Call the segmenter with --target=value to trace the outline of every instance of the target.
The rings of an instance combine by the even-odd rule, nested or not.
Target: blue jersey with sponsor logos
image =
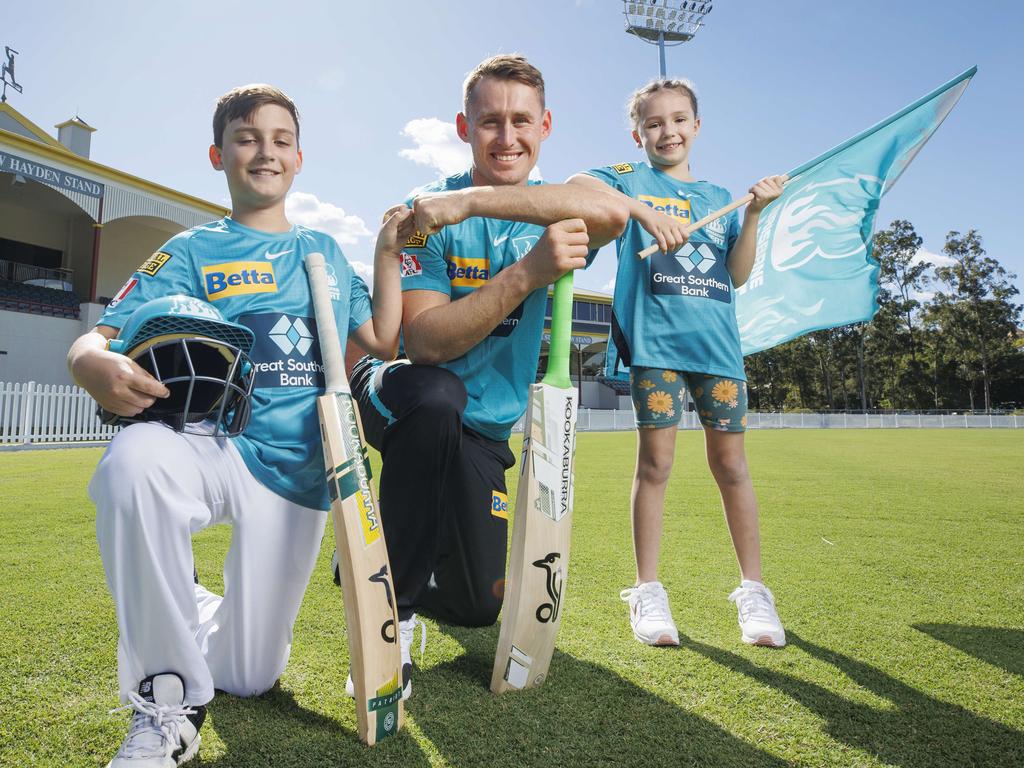
[[[251,355],[256,367],[252,418],[244,433],[233,439],[249,470],[260,483],[289,500],[310,508],[329,508],[315,398],[323,392],[324,380],[317,330],[303,259],[307,253],[320,252],[325,256],[332,301],[341,342],[372,315],[367,285],[355,274],[334,240],[325,234],[295,225],[285,233],[265,233],[226,219],[188,230],[171,239],[134,273],[100,318],[99,324],[120,328],[136,308],[148,300],[178,293],[200,298],[217,307],[227,319],[250,327],[256,336]]]
[[[673,254],[657,253],[641,261],[635,254],[655,241],[633,218],[617,241],[618,263],[613,303],[613,342],[607,362],[607,373],[615,376],[618,359],[625,365],[691,371],[745,380],[735,309],[735,292],[726,264],[731,249],[739,235],[739,220],[735,211],[694,233],[687,244]],[[661,211],[690,223],[731,202],[729,191],[705,181],[682,182],[644,163],[625,163],[586,172],[623,193]]]
[[[467,389],[468,401],[463,421],[469,428],[493,440],[507,440],[512,427],[525,411],[529,387],[535,380],[545,316],[547,288],[534,291],[478,344],[461,356],[440,365],[458,375]],[[543,234],[545,228],[538,225],[477,217],[446,227],[422,241],[411,240],[404,249],[402,264],[402,290],[431,290],[446,294],[455,301],[484,285],[495,275],[524,257]],[[466,171],[415,190],[408,202],[423,194],[463,189],[472,186],[471,172]]]

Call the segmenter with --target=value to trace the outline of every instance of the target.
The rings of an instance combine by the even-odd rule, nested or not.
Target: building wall
[[[166,229],[157,228],[139,219],[120,219],[104,226],[101,233],[100,264],[97,286],[97,297],[113,297],[133,272],[155,252],[175,233],[182,228],[170,224]]]
[[[73,383],[66,369],[66,356],[71,343],[86,330],[82,321],[0,310],[0,382],[26,382],[31,381],[50,384],[68,384]]]

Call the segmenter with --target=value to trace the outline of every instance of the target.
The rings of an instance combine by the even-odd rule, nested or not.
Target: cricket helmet
[[[116,424],[146,421],[159,421],[180,432],[209,435],[237,436],[246,428],[251,414],[251,396],[254,380],[254,367],[249,355],[254,342],[253,332],[245,326],[226,320],[218,309],[204,301],[184,295],[174,295],[147,301],[133,312],[108,347],[112,351],[127,356],[167,387],[171,396],[157,399],[154,404],[132,418],[101,412],[107,422]]]

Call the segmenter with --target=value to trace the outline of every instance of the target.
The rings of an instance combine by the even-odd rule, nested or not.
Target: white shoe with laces
[[[110,712],[134,709],[128,733],[121,747],[106,768],[174,768],[188,761],[197,754],[200,743],[199,730],[205,717],[206,706],[188,706],[184,704],[185,689],[183,680],[175,673],[169,672],[147,677],[141,681],[138,692],[128,693],[129,703]]]
[[[421,628],[420,654],[421,660],[425,652],[426,642],[426,625],[413,614],[409,619],[399,622],[399,635],[402,666],[402,681],[403,687],[402,700],[410,699],[412,689],[411,682],[412,665],[411,648],[413,642],[415,629],[417,625]],[[345,690],[348,696],[355,697],[354,686],[350,669],[346,682]]]
[[[635,636],[640,642],[654,646],[679,646],[678,632],[670,611],[667,594],[661,582],[654,581],[641,583],[632,588],[622,590],[619,597],[629,604],[631,625]]]
[[[744,580],[730,595],[728,599],[736,604],[738,612],[738,621],[744,643],[769,647],[783,647],[786,643],[784,630],[776,610],[774,597],[769,589],[759,582]]]

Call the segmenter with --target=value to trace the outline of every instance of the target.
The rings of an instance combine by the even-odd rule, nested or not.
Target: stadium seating
[[[31,285],[0,279],[0,309],[62,318],[79,319],[80,299],[72,292],[40,286]]]

